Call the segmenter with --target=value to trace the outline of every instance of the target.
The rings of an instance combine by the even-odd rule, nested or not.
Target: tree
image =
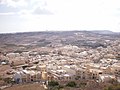
[[[56,81],[50,81],[49,83],[48,81],[48,86],[53,86],[51,87],[57,86],[60,84]]]
[[[118,85],[113,85],[109,86],[103,90],[120,90],[120,84]]]
[[[71,87],[76,87],[77,84],[73,81],[69,82],[68,82],[66,86]]]
[[[61,90],[65,87],[59,85],[51,88],[49,89],[51,90]]]
[[[56,81],[50,81],[49,80],[48,85],[49,90],[59,90],[59,83]]]

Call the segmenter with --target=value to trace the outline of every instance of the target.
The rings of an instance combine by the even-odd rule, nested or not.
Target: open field
[[[18,85],[4,89],[5,90],[45,90],[42,85],[41,87],[41,84],[26,84],[24,85]]]

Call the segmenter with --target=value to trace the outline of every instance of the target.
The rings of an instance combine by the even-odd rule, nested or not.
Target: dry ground
[[[4,89],[5,90],[46,90],[42,87],[44,86],[40,86],[42,85],[38,83],[36,84],[37,83],[33,84],[27,84],[21,85],[17,85]]]
[[[0,76],[6,73],[4,72],[8,70],[12,68],[8,65],[0,65]]]

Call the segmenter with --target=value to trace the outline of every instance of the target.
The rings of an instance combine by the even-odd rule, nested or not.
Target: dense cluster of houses
[[[118,47],[120,47],[120,44],[115,47],[109,46],[106,48],[100,47],[96,49],[86,48],[82,47],[80,48],[76,46],[69,45],[57,47],[50,51],[41,51],[33,51],[18,53],[8,53],[4,59],[9,61],[10,62],[5,61],[1,61],[0,63],[4,65],[5,64],[9,63],[13,69],[12,77],[16,83],[38,82],[43,81],[54,80],[61,81],[65,81],[84,80],[94,80],[98,82],[107,82],[111,80],[118,80],[116,81],[120,82],[120,62],[117,58],[116,60],[116,55],[118,55],[119,54]]]

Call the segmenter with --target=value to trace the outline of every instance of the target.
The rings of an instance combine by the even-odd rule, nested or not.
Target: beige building
[[[27,82],[40,81],[41,79],[41,72],[30,70],[20,70],[22,71],[17,71],[13,77],[16,83],[22,83]]]
[[[84,69],[80,68],[76,70],[76,78],[80,80],[85,80],[94,79],[95,80],[99,79],[99,75],[103,74],[103,71],[98,69]]]
[[[21,70],[17,71],[16,72],[13,78],[14,78],[14,79],[17,83],[28,82],[33,82],[37,81],[46,80],[48,79],[48,73],[47,75],[46,65],[37,65],[39,66],[34,66],[30,67],[25,70]]]
[[[90,74],[87,69],[78,68],[76,71],[76,75],[77,81],[78,79],[81,80],[85,80],[90,78]]]
[[[41,72],[31,71],[24,71],[24,74],[21,75],[22,81],[23,82],[29,82],[40,81],[41,79]]]
[[[115,75],[103,74],[104,75],[99,75],[99,82],[109,82],[111,80],[116,80],[116,79]]]
[[[63,69],[59,70],[51,70],[49,73],[49,80],[53,80],[62,81],[70,81],[75,80],[75,74],[69,73],[65,70],[61,70]]]
[[[116,63],[111,66],[111,71],[115,76],[120,77],[120,63]]]
[[[42,72],[42,76],[41,74],[42,80],[48,80],[48,76],[47,72],[43,71],[45,72]]]
[[[36,68],[36,70],[43,72],[46,72],[47,70],[46,65],[37,65]]]
[[[99,79],[99,75],[102,75],[103,73],[103,71],[98,69],[89,69],[90,74],[90,78],[93,79],[97,79],[95,80]]]

